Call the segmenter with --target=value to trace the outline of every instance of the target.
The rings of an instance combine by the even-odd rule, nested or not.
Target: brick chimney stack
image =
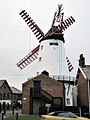
[[[79,64],[80,67],[85,67],[85,57],[84,59],[83,54],[80,55]]]
[[[47,76],[49,76],[49,73],[45,70],[40,74],[43,74]]]

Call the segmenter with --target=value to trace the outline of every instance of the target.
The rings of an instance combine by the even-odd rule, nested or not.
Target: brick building
[[[11,87],[12,95],[12,99],[10,99],[14,102],[15,101],[21,102],[22,100],[22,92],[16,88],[15,87]]]
[[[76,105],[79,107],[81,107],[83,112],[88,112],[88,110],[90,114],[90,65],[85,65],[85,57],[84,59],[83,54],[81,54],[80,57],[79,61],[79,65],[76,77],[76,84],[75,88],[76,90],[77,91],[73,92],[77,94],[74,94],[74,98],[76,98],[74,100],[74,105]],[[77,103],[78,104],[75,104],[75,102]],[[75,101],[76,100],[77,100],[77,102]]]
[[[2,101],[6,101],[10,102],[12,93],[11,89],[9,85],[6,80],[0,80],[0,100]]]
[[[58,108],[62,110],[64,105],[64,88],[63,83],[60,82],[52,78],[47,75],[43,74],[41,74],[25,82],[22,87],[22,113],[27,114],[39,114],[40,110],[40,108],[44,108],[48,105],[49,105],[54,108],[55,107],[60,107]]]
[[[0,101],[1,103],[5,102],[8,103],[6,102],[10,103],[14,101],[16,101],[20,100],[21,102],[22,98],[22,92],[14,87],[10,87],[7,81],[5,80],[0,80]]]

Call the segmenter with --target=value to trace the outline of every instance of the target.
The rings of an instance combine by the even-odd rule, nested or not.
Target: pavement
[[[22,111],[20,110],[15,110],[13,111],[9,110],[8,112],[7,110],[4,116],[4,118],[10,117],[11,116],[16,115],[17,112],[19,114],[17,115],[22,115]],[[0,120],[2,120],[2,113],[4,113],[3,110],[0,114]]]

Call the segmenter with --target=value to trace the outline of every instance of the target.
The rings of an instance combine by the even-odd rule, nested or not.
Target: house
[[[75,88],[73,93],[74,97],[74,105],[80,107],[83,112],[88,112],[88,110],[90,114],[90,65],[85,65],[85,57],[84,59],[83,54],[81,54],[79,60],[79,65],[76,77],[76,85],[73,87]]]
[[[12,93],[11,89],[7,81],[5,80],[0,80],[0,96],[1,104],[3,101],[11,103]]]
[[[7,81],[5,80],[0,80],[0,100],[2,104],[3,102],[11,104],[13,102],[17,101],[17,102],[22,100],[22,92],[16,88],[14,87],[10,87]]]
[[[12,95],[12,101],[21,101],[22,99],[22,92],[16,88],[15,87],[11,87]]]
[[[53,109],[57,107],[58,108],[60,109],[58,110],[62,110],[64,105],[64,88],[63,83],[59,82],[59,81],[54,79],[48,76],[50,75],[46,72],[43,72],[46,74],[43,74],[43,73],[29,80],[24,83],[23,82],[22,89],[22,113],[25,114],[39,114],[40,110],[42,109],[49,108],[53,108]]]
[[[11,102],[14,103],[14,107],[15,107],[18,108],[16,107],[21,108],[22,102],[22,92],[16,88],[15,87],[11,87],[12,95]]]

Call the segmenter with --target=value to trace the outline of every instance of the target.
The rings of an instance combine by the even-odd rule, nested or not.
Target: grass
[[[37,116],[31,115],[33,116],[20,116],[19,115],[18,120],[40,120],[40,118],[41,117]],[[16,116],[12,116],[12,117],[5,118],[5,120],[16,120]]]

